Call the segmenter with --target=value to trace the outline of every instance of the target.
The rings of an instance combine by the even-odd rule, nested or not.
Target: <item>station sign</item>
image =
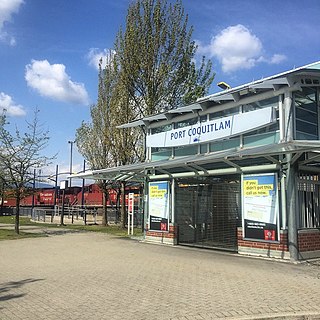
[[[197,144],[222,139],[224,139],[241,134],[272,124],[275,120],[274,107],[265,108],[249,112],[237,114],[212,120],[205,122],[201,122],[194,125],[184,127],[150,135],[147,136],[146,141],[146,147],[171,147]]]

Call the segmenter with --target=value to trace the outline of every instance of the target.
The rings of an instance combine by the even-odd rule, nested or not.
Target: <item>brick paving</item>
[[[0,241],[0,320],[22,319],[26,320],[45,319],[113,319],[117,320],[166,319],[178,320],[213,319],[320,319],[320,263],[308,263],[296,264],[244,257],[234,254],[188,248],[149,244],[136,241],[117,238],[103,234],[84,232],[74,233],[52,234],[47,237],[5,241]]]

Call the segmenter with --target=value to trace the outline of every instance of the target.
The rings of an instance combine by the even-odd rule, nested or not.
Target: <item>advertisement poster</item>
[[[169,186],[169,182],[150,182],[149,185],[149,230],[156,231],[168,232],[169,228]]]
[[[275,242],[273,241],[279,241],[279,232],[278,228],[279,214],[278,195],[277,176],[274,172],[270,174],[243,175],[242,182],[242,193],[243,215],[243,226],[244,238],[249,239]]]

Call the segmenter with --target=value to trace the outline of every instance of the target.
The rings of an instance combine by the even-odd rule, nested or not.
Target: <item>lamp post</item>
[[[68,181],[66,180],[62,181],[61,181],[60,185],[60,189],[62,190],[62,210],[60,218],[60,225],[63,226],[64,226],[64,211],[65,205],[64,207],[65,197],[65,189],[68,188]]]
[[[74,141],[69,140],[68,142],[70,145],[70,175],[72,174],[72,163],[73,149],[73,145]],[[71,183],[72,179],[70,176],[69,180],[69,187],[71,187]]]

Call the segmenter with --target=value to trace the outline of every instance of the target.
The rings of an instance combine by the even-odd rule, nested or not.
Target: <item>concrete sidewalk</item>
[[[172,247],[142,243],[137,241],[121,239],[102,234],[101,233],[68,233],[61,235],[51,235],[47,237],[5,241],[0,242],[0,320],[23,319],[118,319],[124,320],[159,319],[191,320],[201,319],[320,319],[320,266],[316,263],[295,264],[243,257],[233,254],[182,247]]]

